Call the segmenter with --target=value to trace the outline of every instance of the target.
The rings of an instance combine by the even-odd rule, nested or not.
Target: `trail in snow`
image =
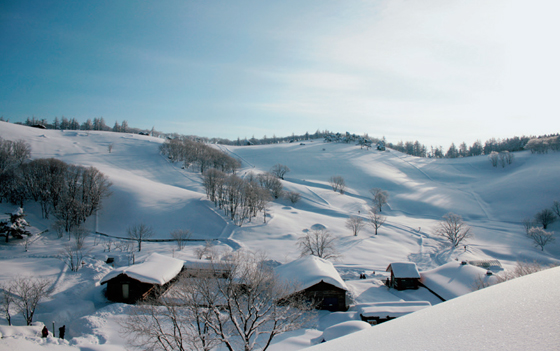
[[[409,156],[404,156],[404,154],[402,154],[403,156],[396,155],[395,157],[415,169],[422,174],[428,179],[431,181],[433,181],[433,180],[428,174],[412,163],[405,159],[407,157],[411,157]]]
[[[240,160],[245,163],[252,168],[256,168],[256,166],[248,161],[244,158],[236,153],[230,150],[227,146],[218,144],[215,144],[220,150],[226,153],[233,155]]]

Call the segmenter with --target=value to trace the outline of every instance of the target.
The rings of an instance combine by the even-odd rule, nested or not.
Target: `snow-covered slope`
[[[308,349],[325,351],[336,350],[443,350],[556,350],[560,348],[560,329],[557,320],[560,309],[560,292],[557,288],[557,283],[560,279],[560,267],[558,267],[493,286],[396,319],[365,330],[318,345]]]

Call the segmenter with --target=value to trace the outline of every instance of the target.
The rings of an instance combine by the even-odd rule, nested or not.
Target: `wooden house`
[[[410,289],[418,289],[420,281],[420,274],[417,268],[415,263],[411,262],[398,262],[396,263],[392,263],[387,267],[386,271],[391,273],[390,280],[387,281],[387,285],[392,288],[399,290]]]
[[[333,311],[343,311],[347,310],[346,295],[348,288],[331,262],[314,256],[306,256],[286,264],[275,267],[275,272],[279,278],[287,282],[290,282],[293,287],[286,297],[287,298],[296,294],[303,294],[310,301],[317,304],[318,309]]]
[[[177,277],[183,268],[183,261],[155,253],[151,253],[143,263],[135,265],[117,268],[107,274],[100,282],[101,285],[107,284],[106,297],[110,300],[116,302],[133,303],[150,297],[154,297],[164,292]]]

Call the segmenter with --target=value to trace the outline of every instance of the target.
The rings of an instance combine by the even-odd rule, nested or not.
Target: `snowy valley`
[[[321,139],[269,145],[237,146],[211,145],[241,162],[237,175],[244,177],[269,171],[277,163],[290,167],[282,182],[284,190],[300,193],[301,198],[296,204],[282,198],[270,202],[265,212],[237,226],[208,200],[199,172],[172,162],[160,153],[161,139],[143,135],[111,132],[46,130],[0,122],[0,137],[9,140],[23,139],[31,145],[32,158],[56,158],[71,164],[96,167],[112,181],[111,192],[96,215],[89,217],[84,226],[91,232],[84,245],[89,249],[81,269],[74,273],[59,257],[70,236],[59,238],[52,229],[53,219],[42,219],[40,205],[29,200],[24,207],[33,234],[27,242],[15,240],[0,244],[0,283],[18,276],[33,276],[52,279],[52,295],[39,305],[35,315],[36,326],[27,328],[21,315],[12,316],[15,327],[8,327],[6,320],[0,321],[0,350],[89,350],[110,351],[127,349],[126,341],[120,333],[119,321],[126,317],[129,305],[107,301],[101,279],[114,269],[143,261],[148,255],[155,253],[181,260],[196,260],[196,251],[211,241],[216,252],[246,251],[265,253],[268,260],[277,264],[287,264],[301,257],[297,240],[314,228],[324,228],[332,234],[339,257],[331,261],[347,287],[348,312],[319,311],[312,327],[277,335],[268,350],[295,350],[309,347],[329,327],[342,322],[360,320],[360,309],[376,303],[428,302],[433,306],[358,333],[352,349],[366,349],[375,337],[380,347],[387,347],[398,337],[398,329],[409,330],[412,336],[393,345],[397,349],[405,349],[403,342],[412,343],[415,335],[423,342],[408,349],[446,349],[446,340],[435,335],[447,319],[465,318],[465,339],[477,333],[499,333],[501,326],[470,321],[491,312],[497,320],[525,320],[516,329],[531,324],[533,328],[517,334],[518,340],[507,343],[512,334],[494,335],[494,348],[518,349],[537,344],[552,350],[560,344],[557,322],[548,330],[542,330],[543,323],[554,320],[560,306],[560,294],[556,288],[560,267],[474,292],[481,280],[491,284],[496,282],[486,269],[460,263],[498,260],[501,266],[494,270],[494,274],[514,269],[517,262],[538,262],[543,265],[560,265],[560,239],[540,249],[526,236],[522,221],[560,200],[560,153],[534,154],[528,151],[516,152],[513,163],[505,167],[493,167],[486,156],[446,159],[417,158],[392,150],[363,149],[352,143],[326,143]],[[386,221],[375,236],[373,227],[367,224],[355,237],[345,224],[351,215],[368,220],[372,188],[381,188],[389,194],[388,203],[381,209]],[[385,269],[394,262],[415,263],[427,288],[398,291],[384,285],[390,275]],[[473,235],[455,249],[435,231],[443,216],[450,212],[458,214],[471,229]],[[118,248],[119,238],[127,238],[127,228],[140,222],[153,227],[154,237],[142,243],[142,251]],[[187,229],[192,233],[191,240],[180,251],[169,235],[175,229]],[[41,322],[51,329],[66,325],[66,339],[40,338]],[[332,176],[342,176],[347,186],[343,194],[333,191],[329,182]],[[6,219],[18,206],[0,202],[0,219]],[[338,344],[327,342],[314,348],[330,350],[340,349],[344,344],[341,338]],[[514,315],[517,301],[531,294],[532,298]],[[560,233],[560,221],[549,225],[547,230]],[[480,345],[456,345],[457,349],[480,349]],[[498,300],[500,308],[486,309],[485,305]],[[538,327],[545,336],[532,334]],[[415,328],[425,322],[426,328]]]

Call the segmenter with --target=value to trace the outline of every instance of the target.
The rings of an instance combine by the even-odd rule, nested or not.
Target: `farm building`
[[[197,260],[193,259],[184,261],[184,270],[183,275],[187,277],[194,277],[198,278],[205,277],[219,277],[226,278],[230,276],[231,270],[231,265],[224,262],[216,262],[209,260],[201,259]]]
[[[286,264],[281,265],[275,268],[275,272],[279,278],[291,283],[295,284],[292,292],[290,296],[296,294],[303,294],[310,300],[318,303],[317,308],[332,311],[343,311],[347,310],[346,295],[348,288],[331,262],[315,256],[306,256]]]
[[[155,253],[151,253],[143,263],[135,265],[117,268],[107,274],[100,282],[100,284],[107,284],[106,296],[109,300],[117,302],[134,303],[137,301],[156,295],[160,287],[165,291],[173,280],[179,275],[183,268],[183,261]]]
[[[409,262],[399,262],[395,263],[391,263],[387,268],[386,271],[391,273],[391,276],[387,283],[388,287],[394,288],[398,290],[411,289],[418,289],[419,285],[420,275],[415,263]]]
[[[373,325],[387,321],[431,306],[430,302],[426,301],[395,301],[391,302],[383,302],[364,304],[357,306],[361,319]]]

